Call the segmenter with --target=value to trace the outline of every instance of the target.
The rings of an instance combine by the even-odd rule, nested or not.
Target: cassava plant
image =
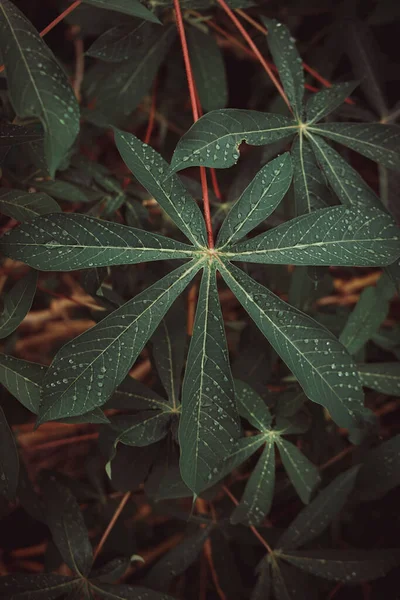
[[[3,310],[0,317],[0,381],[5,389],[0,416],[0,485],[4,523],[16,545],[6,541],[0,588],[2,598],[235,599],[389,598],[389,587],[399,573],[400,551],[391,527],[380,536],[364,537],[372,519],[382,524],[397,518],[400,451],[397,414],[400,391],[400,336],[395,312],[400,276],[400,237],[392,189],[400,164],[400,129],[369,56],[367,22],[334,18],[355,42],[346,51],[352,66],[332,68],[341,81],[333,86],[302,59],[287,26],[279,20],[291,9],[237,0],[170,1],[94,0],[55,3],[61,16],[39,34],[23,3],[0,0],[0,53],[4,66],[0,132],[3,187],[0,191]],[[75,65],[54,39],[55,55],[42,37],[62,19],[75,54]],[[252,90],[237,109],[229,89],[239,70]],[[331,24],[323,34],[328,43],[337,30]],[[309,82],[309,74],[326,87],[318,91]],[[247,59],[256,73],[250,76],[241,65]],[[26,522],[36,531],[26,539]],[[228,59],[234,63],[234,75],[225,67]],[[394,426],[383,420],[390,412]],[[65,453],[51,458],[56,447]],[[38,556],[39,562],[18,559]]]

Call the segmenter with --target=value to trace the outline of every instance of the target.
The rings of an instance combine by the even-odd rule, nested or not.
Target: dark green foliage
[[[347,600],[347,587],[381,578],[400,565],[391,499],[397,510],[400,463],[398,420],[384,421],[388,412],[396,414],[400,383],[400,340],[395,305],[400,276],[400,236],[391,194],[400,163],[399,105],[389,109],[383,83],[366,48],[371,35],[364,21],[341,24],[352,38],[344,45],[354,72],[331,77],[339,82],[312,95],[299,48],[320,43],[308,40],[308,15],[298,44],[279,18],[294,7],[236,0],[226,2],[232,10],[254,5],[251,14],[269,30],[255,39],[263,53],[269,50],[281,84],[279,101],[258,70],[246,74],[231,35],[214,26],[225,5],[217,0],[181,0],[193,78],[187,77],[202,116],[192,125],[187,104],[188,95],[173,1],[85,0],[67,15],[69,41],[77,55],[75,65],[61,47],[43,40],[20,6],[10,0],[0,0],[0,50],[5,69],[0,107],[1,223],[0,383],[4,392],[0,408],[0,508],[17,541],[6,541],[0,595],[6,599],[92,598],[158,600],[177,598],[311,600],[330,597],[336,581]],[[71,444],[71,459],[58,460],[58,442],[44,443],[47,470],[37,466],[19,426],[34,416],[40,433],[55,427],[81,435],[87,429],[89,447]],[[49,348],[39,343],[32,359],[24,357],[24,334],[42,313],[53,315],[52,296],[65,302],[66,335],[53,338]],[[20,540],[16,522],[20,516],[24,533],[36,522],[34,546],[49,540],[42,571],[19,573],[12,563]],[[75,335],[68,328],[69,320],[90,322]],[[213,169],[213,192],[205,190],[208,167]],[[345,279],[355,279],[349,295],[335,293],[346,288]],[[382,537],[364,535],[382,524]],[[236,88],[241,76],[251,90]],[[309,8],[298,5],[299,19]],[[365,97],[373,111],[361,105]]]

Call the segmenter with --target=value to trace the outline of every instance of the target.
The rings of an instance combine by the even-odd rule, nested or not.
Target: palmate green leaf
[[[224,253],[229,260],[269,264],[357,266],[379,266],[391,264],[400,254],[400,232],[391,216],[376,209],[349,208],[341,206],[323,209],[298,217],[251,239],[237,244]]]
[[[181,451],[180,467],[182,477],[187,486],[197,495],[210,484],[212,479],[218,472],[219,465],[231,452],[240,433],[240,425],[235,401],[234,388],[216,282],[216,269],[213,262],[205,265],[200,288],[192,338],[189,349],[182,391],[182,410],[179,428],[179,439]]]
[[[280,203],[290,186],[292,178],[292,166],[289,152],[285,153],[265,165],[257,174],[232,207],[224,221],[218,235],[217,246],[220,249],[232,244],[242,238],[268,217]]]
[[[219,467],[216,476],[212,480],[213,483],[221,479],[238,467],[257,451],[261,446],[265,444],[266,438],[265,432],[249,437],[240,438],[236,443],[231,454],[225,458]]]
[[[147,588],[122,584],[112,584],[95,582],[91,581],[90,586],[92,590],[96,595],[96,597],[103,598],[107,600],[175,600],[171,596]]]
[[[228,92],[226,75],[223,56],[221,51],[213,35],[206,33],[195,27],[190,27],[187,31],[188,47],[193,70],[194,77],[202,108],[206,111],[221,109],[226,106],[228,99]]]
[[[356,489],[357,499],[364,501],[373,501],[381,498],[391,490],[400,485],[400,435],[396,435],[368,452],[361,466],[356,483]]]
[[[277,543],[277,548],[288,549],[295,549],[318,537],[328,526],[333,519],[340,513],[349,495],[354,487],[357,475],[360,467],[356,466],[335,478],[330,484],[321,491],[311,503],[302,510],[279,539]]]
[[[301,121],[303,115],[304,75],[302,60],[298,53],[295,42],[286,26],[274,19],[261,18],[268,30],[267,42],[285,91],[296,118]]]
[[[163,590],[168,589],[174,578],[185,572],[198,558],[203,548],[205,541],[209,538],[213,525],[208,526],[200,529],[193,534],[187,537],[180,543],[166,553],[149,572],[144,582],[159,590]]]
[[[159,68],[165,57],[176,35],[176,29],[173,25],[162,29],[153,28],[145,39],[143,44],[138,45],[134,56],[125,61],[116,67],[112,66],[108,75],[105,79],[100,79],[95,87],[94,94],[96,101],[96,111],[100,112],[110,123],[117,125],[124,123],[126,119],[140,103],[143,98],[148,92]]]
[[[194,255],[192,247],[162,236],[116,223],[109,222],[84,215],[59,213],[40,217],[6,233],[0,240],[0,252],[16,260],[20,260],[42,271],[68,271],[86,268],[138,263],[156,260],[190,258]]]
[[[320,478],[317,467],[311,463],[295,445],[283,439],[280,436],[275,438],[279,449],[281,460],[290,480],[303,503],[308,504],[315,489],[320,482]]]
[[[376,333],[383,322],[386,318],[389,311],[390,301],[396,291],[394,285],[388,276],[382,275],[379,280],[376,286],[371,286],[363,290],[358,301],[350,315],[343,330],[340,335],[339,340],[346,348],[350,354],[356,354],[372,337]]]
[[[211,111],[196,121],[184,136],[179,140],[171,162],[171,170],[176,171],[193,166],[202,166],[218,168],[227,168],[233,166],[239,160],[239,145],[244,141],[252,145],[265,145],[295,135],[298,125],[286,117],[279,115],[239,109],[225,109],[216,111]]]
[[[22,405],[35,414],[37,414],[39,408],[41,388],[41,384],[46,373],[47,367],[39,364],[26,361],[4,354],[0,354],[0,382]]]
[[[95,6],[99,8],[115,11],[131,16],[136,17],[156,23],[160,23],[159,19],[138,0],[82,0],[87,4]]]
[[[363,208],[382,208],[381,200],[362,178],[356,170],[351,167],[349,163],[345,160],[322,138],[318,135],[312,135],[308,134],[313,150],[323,172],[327,178],[331,187],[339,199],[341,203],[349,206],[356,205]]]
[[[111,63],[124,61],[132,57],[141,45],[146,43],[148,38],[153,30],[153,26],[145,21],[132,21],[114,27],[108,30],[100,36],[97,39],[86,52],[87,55]]]
[[[151,147],[143,143],[133,135],[115,129],[115,141],[122,158],[127,166],[138,180],[157,201],[161,207],[174,222],[179,229],[197,246],[207,246],[207,239],[205,225],[203,217],[199,207],[187,191],[184,185],[176,175],[168,175],[169,164]]]
[[[256,571],[258,575],[257,582],[252,592],[250,600],[270,600],[271,588],[271,566],[268,558],[263,558],[257,567]]]
[[[295,197],[296,207],[296,214],[299,215],[306,213],[310,213],[314,210],[327,207],[330,203],[330,193],[327,187],[325,178],[318,166],[313,152],[308,141],[302,133],[295,139],[291,152],[293,164]]]
[[[141,412],[136,415],[120,415],[111,418],[111,427],[116,432],[116,436],[114,444],[120,443],[131,446],[147,446],[160,440],[167,434],[169,425],[171,420],[171,406],[168,410],[162,411],[154,410]]]
[[[400,170],[400,127],[396,125],[376,123],[325,123],[308,127],[309,131],[331,139],[344,145],[377,162],[391,169]]]
[[[60,212],[60,208],[56,201],[44,193],[29,193],[19,190],[6,190],[0,194],[0,213],[21,222],[27,221],[41,215],[52,213]]]
[[[220,271],[226,283],[276,351],[282,358],[296,377],[306,394],[312,401],[323,405],[330,413],[334,421],[341,427],[350,427],[358,425],[363,411],[363,395],[356,367],[351,357],[333,334],[310,317],[292,307],[233,265],[220,264]]]
[[[315,94],[311,95],[306,105],[306,117],[307,125],[314,124],[332,112],[344,102],[346,98],[350,96],[354,89],[359,85],[359,81],[350,81],[340,84],[334,85],[330,88],[321,91]]]
[[[271,508],[275,483],[275,447],[273,437],[268,437],[262,454],[246,485],[245,491],[238,506],[235,509],[231,517],[232,524],[245,523],[255,526],[260,524]]]
[[[319,600],[319,596],[310,576],[295,568],[291,565],[280,560],[276,560],[274,555],[272,562],[272,586],[275,600]]]
[[[182,316],[185,312],[185,306],[182,298],[178,298],[161,322],[151,339],[153,358],[159,375],[165,390],[172,405],[176,409],[178,405],[181,385],[181,376],[184,363],[187,336],[186,329],[186,323]]]
[[[14,499],[18,485],[19,463],[19,457],[18,452],[13,434],[8,424],[2,408],[0,407],[0,494],[5,496],[9,500]]]
[[[271,428],[272,416],[264,401],[250,385],[242,381],[235,380],[235,391],[239,413],[242,417],[246,418],[248,422],[261,432],[269,432]]]
[[[74,142],[79,130],[79,106],[66,76],[48,47],[42,40],[34,27],[10,0],[2,0],[0,6],[0,49],[5,66],[11,102],[15,111],[20,118],[29,117],[39,117],[45,131],[45,155],[50,175],[53,177]]]
[[[0,340],[11,334],[20,324],[30,310],[36,292],[37,278],[37,273],[32,271],[21,279],[6,293],[2,296],[3,305],[3,309],[0,315]]]
[[[78,503],[69,488],[59,482],[54,477],[49,477],[43,482],[42,489],[44,494],[46,521],[50,529],[52,536],[54,542],[63,559],[73,572],[83,577],[89,574],[93,560],[93,555],[92,550],[83,516],[80,510]]]
[[[38,425],[46,420],[52,420],[84,414],[91,410],[104,404],[114,390],[126,376],[142,349],[177,296],[183,291],[202,265],[200,260],[191,262],[175,270],[106,317],[98,324],[83,334],[64,345],[57,354],[43,381],[43,393],[39,414]]]
[[[293,565],[306,572],[329,580],[340,581],[348,584],[366,582],[382,577],[394,567],[400,564],[400,552],[398,549],[382,550],[341,550],[309,550],[295,551],[288,553],[282,554],[281,558]]]
[[[74,589],[81,582],[80,578],[74,578],[53,574],[45,573],[30,575],[22,574],[17,574],[7,575],[0,578],[0,596],[6,600],[54,600]]]
[[[384,394],[397,396],[400,395],[400,362],[393,362],[391,363],[385,363],[363,364],[358,365],[358,370],[362,385]]]

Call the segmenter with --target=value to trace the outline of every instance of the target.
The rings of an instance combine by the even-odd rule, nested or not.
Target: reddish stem
[[[236,16],[226,3],[225,0],[217,0],[219,4],[223,9],[247,42],[247,43],[254,53],[274,84],[279,93],[291,112],[292,110],[288,99],[280,83],[272,71],[272,70],[266,61],[248,33]]]
[[[211,178],[212,183],[214,192],[216,196],[219,200],[222,200],[222,195],[219,187],[215,169],[214,168],[210,168]],[[203,116],[203,113],[197,88],[195,83],[194,81],[196,99],[197,107],[200,117]]]
[[[199,118],[199,112],[197,104],[197,100],[196,91],[192,68],[190,60],[187,42],[180,4],[178,0],[174,0],[174,5],[177,27],[179,33],[187,78],[193,117],[195,123]],[[208,241],[208,245],[211,250],[214,246],[210,206],[205,167],[200,167],[200,173],[203,197],[204,215],[206,226]]]

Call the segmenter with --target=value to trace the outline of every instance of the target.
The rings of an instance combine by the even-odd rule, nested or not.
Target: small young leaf
[[[266,164],[257,174],[233,206],[224,221],[218,235],[217,245],[220,249],[241,239],[269,216],[279,204],[289,188],[292,178],[292,163],[288,152]]]
[[[13,500],[15,496],[18,484],[19,464],[19,459],[18,452],[13,434],[8,424],[2,409],[0,405],[0,494],[5,496],[9,500]]]
[[[116,432],[117,436],[115,440],[115,445],[119,442],[126,445],[135,446],[147,446],[160,440],[167,434],[169,425],[171,418],[171,411],[159,411],[153,410],[151,411],[145,411],[141,412],[136,415],[119,415],[111,418],[111,426]]]
[[[114,393],[110,400],[107,403],[107,408],[126,409],[131,411],[146,410],[167,410],[171,408],[167,401],[147,386],[139,381],[128,375]]]
[[[41,384],[46,373],[47,367],[39,364],[26,361],[4,354],[0,354],[0,381],[4,386],[22,405],[35,414],[37,414],[39,408],[41,388]]]
[[[229,260],[271,264],[358,266],[380,266],[389,264],[400,255],[400,237],[399,230],[391,216],[376,209],[347,208],[342,205],[319,210],[293,219],[253,238],[233,246],[225,255]]]
[[[280,437],[276,439],[283,465],[291,482],[296,490],[303,503],[308,504],[312,494],[320,481],[320,477],[317,469],[302,453],[296,446]]]
[[[175,150],[171,164],[171,171],[177,171],[192,166],[202,166],[220,168],[227,168],[233,166],[239,159],[239,145],[244,141],[252,145],[266,145],[281,139],[289,138],[295,134],[298,125],[286,117],[279,115],[239,109],[224,109],[208,113],[195,122],[185,135],[181,138]]]
[[[76,579],[55,574],[44,573],[31,575],[22,574],[17,574],[7,575],[0,578],[0,596],[6,600],[54,600],[74,589],[81,582],[81,578]]]
[[[83,517],[76,499],[68,488],[60,483],[54,478],[48,478],[44,482],[42,487],[46,505],[46,512],[47,522],[52,534],[53,540],[66,564],[71,568],[74,573],[83,577],[87,575],[92,567],[93,557],[92,549]]]
[[[308,135],[316,157],[333,190],[343,205],[356,206],[363,208],[382,208],[381,201],[372,189],[366,183],[355,169],[345,160],[322,138],[318,135]]]
[[[194,255],[190,246],[147,231],[128,227],[117,223],[109,222],[84,215],[59,213],[40,217],[6,233],[0,240],[0,251],[11,258],[22,261],[40,270],[47,271],[66,271],[97,267],[126,264],[134,264],[156,260],[190,258]]]
[[[56,201],[44,193],[29,193],[18,190],[4,190],[0,195],[0,212],[18,221],[22,222],[27,221],[41,215],[60,212],[60,208]]]
[[[376,333],[388,314],[390,301],[395,293],[395,289],[393,284],[387,276],[383,275],[380,278],[376,286],[371,286],[363,290],[358,301],[353,310],[350,314],[345,326],[341,333],[339,340],[346,348],[350,354],[355,355],[372,337]]]
[[[80,415],[104,404],[114,390],[126,376],[134,362],[172,303],[183,290],[201,267],[201,260],[180,267],[106,317],[94,327],[66,344],[58,352],[43,382],[43,394],[39,414],[38,424],[45,421]]]
[[[117,147],[126,165],[138,180],[157,201],[161,207],[171,218],[179,229],[197,246],[206,246],[207,239],[204,220],[201,211],[178,177],[174,175],[168,177],[168,165],[160,155],[152,148],[144,144],[133,135],[119,130],[115,130],[115,139]]]
[[[294,180],[294,184],[296,207],[296,214],[299,215],[306,213],[310,213],[314,210],[324,208],[328,206],[330,202],[330,193],[327,187],[325,179],[316,162],[314,154],[307,139],[301,134],[295,139],[291,153],[293,162]]]
[[[339,341],[326,329],[307,315],[292,307],[233,265],[224,265],[221,262],[220,271],[227,284],[253,320],[297,378],[305,393],[311,400],[326,407],[337,424],[343,427],[350,427],[358,424],[363,410],[363,394],[354,362]]]
[[[35,295],[37,282],[37,272],[31,271],[14,285],[3,297],[3,310],[0,316],[0,339],[4,338],[11,334],[20,324],[30,310]]]
[[[230,367],[223,322],[216,281],[216,271],[213,263],[205,266],[200,288],[192,338],[189,350],[182,391],[182,411],[179,428],[179,439],[181,450],[180,468],[183,480],[194,493],[198,494],[209,485],[213,477],[217,474],[219,465],[231,452],[240,433],[240,426],[234,394],[234,387]]]
[[[289,549],[295,549],[318,537],[328,526],[333,519],[339,514],[354,486],[359,469],[359,465],[350,469],[337,477],[326,487],[321,491],[311,503],[302,510],[279,539],[277,543],[278,548]]]
[[[306,119],[308,125],[316,123],[340,106],[359,84],[359,81],[351,81],[336,85],[312,95],[309,99],[306,105]]]
[[[360,123],[327,123],[310,126],[309,131],[329,138],[344,145],[377,162],[391,169],[400,170],[400,126],[390,124]]]
[[[372,501],[381,498],[392,489],[400,485],[400,435],[397,435],[392,438],[384,442],[377,447],[369,451],[364,460],[360,469],[356,483],[356,492],[358,497],[363,501]]]
[[[231,517],[232,524],[243,523],[251,525],[259,525],[270,510],[273,498],[275,479],[275,459],[274,440],[271,438],[267,438],[265,447],[261,456],[246,485],[245,491],[241,499],[240,503],[235,509]]]
[[[298,53],[295,42],[286,26],[274,19],[269,19],[261,17],[268,30],[267,42],[285,91],[295,115],[298,120],[302,120],[303,114],[304,74],[302,60]]]
[[[169,400],[176,409],[178,405],[180,392],[182,368],[184,363],[186,342],[187,337],[185,320],[181,318],[185,310],[183,299],[178,298],[159,325],[151,339],[153,355],[157,370],[164,387],[167,392]]]
[[[196,27],[190,27],[187,32],[189,50],[193,71],[195,81],[199,96],[201,106],[206,111],[221,109],[226,106],[228,98],[228,92],[226,76],[223,56],[219,47],[213,35],[205,33]]]
[[[235,379],[235,392],[238,405],[239,414],[243,417],[247,419],[248,422],[261,432],[270,432],[272,417],[264,401],[253,389],[249,384]]]
[[[166,553],[149,572],[144,582],[159,590],[164,590],[168,589],[173,579],[188,569],[197,559],[203,547],[211,532],[212,526],[208,526],[200,529],[195,533],[187,537],[180,543]]]
[[[358,365],[358,370],[362,385],[383,394],[398,396],[400,393],[400,366],[398,362],[394,362],[392,363],[385,363],[363,364]]]
[[[5,65],[11,102],[16,113],[21,118],[34,116],[40,118],[45,131],[45,155],[50,175],[53,177],[74,142],[79,130],[79,106],[65,74],[49,49],[33,26],[13,3],[8,0],[2,0],[0,6],[0,50]]]
[[[100,59],[107,62],[116,63],[126,60],[134,56],[140,47],[146,43],[153,30],[151,25],[145,21],[136,21],[136,20],[113,27],[100,36],[90,47],[87,51],[86,54],[92,57]]]
[[[110,73],[103,79],[98,79],[93,93],[96,100],[96,111],[100,112],[106,118],[108,122],[117,125],[123,124],[148,92],[160,66],[164,59],[176,35],[176,28],[171,26],[163,29],[153,28],[143,44],[138,45],[137,50],[132,57],[115,67],[111,64]]]
[[[100,199],[104,195],[102,192],[76,185],[68,181],[59,179],[52,181],[47,180],[41,181],[33,180],[32,184],[35,188],[48,194],[52,197],[61,200],[76,203],[88,203]]]
[[[160,23],[159,19],[138,0],[82,0],[86,3],[101,8],[119,12],[128,15],[156,23]]]
[[[284,560],[306,572],[329,580],[340,581],[347,584],[367,582],[382,577],[394,567],[400,564],[400,552],[398,549],[384,550],[341,550],[322,550],[296,551],[280,555]]]

